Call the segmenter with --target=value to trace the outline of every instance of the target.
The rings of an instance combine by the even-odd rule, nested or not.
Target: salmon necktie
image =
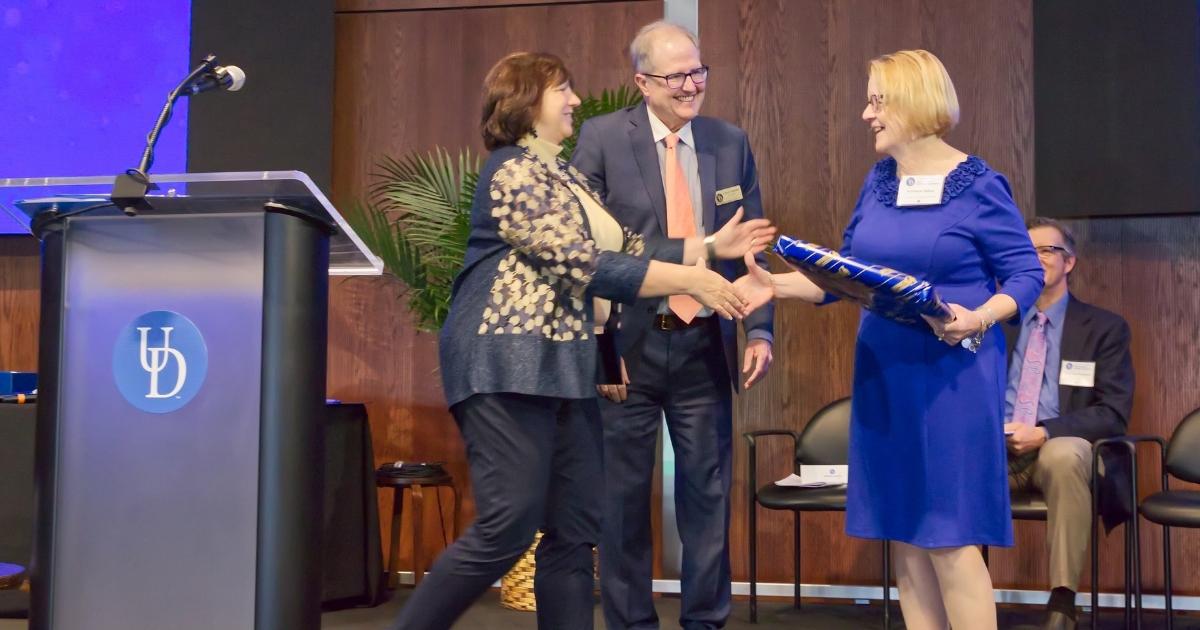
[[[666,178],[665,187],[667,207],[667,238],[680,239],[696,236],[695,218],[687,180],[677,156],[678,134],[671,133],[665,137],[666,150],[665,155],[665,170]],[[690,323],[702,308],[700,303],[689,295],[673,295],[668,298],[669,309],[683,322]]]

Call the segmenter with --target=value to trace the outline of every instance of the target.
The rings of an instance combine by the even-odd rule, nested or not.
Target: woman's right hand
[[[691,277],[688,284],[688,294],[702,304],[726,319],[743,319],[748,313],[749,302],[740,290],[718,273],[707,268],[702,258],[691,269]]]
[[[753,312],[776,297],[776,293],[772,274],[759,266],[752,253],[747,252],[744,257],[748,273],[737,279],[734,283],[734,287],[740,290],[749,303],[747,312]]]

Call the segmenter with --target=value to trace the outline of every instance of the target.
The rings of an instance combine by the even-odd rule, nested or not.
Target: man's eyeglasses
[[[682,87],[689,76],[692,80],[693,84],[698,85],[705,84],[709,70],[709,66],[701,66],[688,72],[673,73],[668,75],[659,75],[641,72],[645,76],[659,78],[664,80],[668,88],[673,89],[677,89]]]
[[[1054,245],[1035,246],[1036,253],[1042,257],[1050,257],[1057,253],[1061,253],[1065,256],[1069,256],[1074,255],[1067,248]]]
[[[884,109],[884,95],[880,94],[870,94],[867,100],[873,111],[873,112],[878,113]]]

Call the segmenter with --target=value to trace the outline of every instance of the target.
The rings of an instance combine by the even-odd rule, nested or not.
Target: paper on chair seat
[[[775,485],[812,488],[841,485],[846,485],[848,477],[848,465],[801,465],[800,476],[794,473],[782,479],[775,482]]]

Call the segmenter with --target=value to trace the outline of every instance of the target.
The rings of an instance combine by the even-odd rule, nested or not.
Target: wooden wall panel
[[[1028,216],[1034,215],[1031,11],[1029,0],[1002,3],[931,0],[701,0],[701,37],[705,62],[714,68],[704,112],[733,120],[747,129],[756,152],[767,213],[785,233],[836,246],[867,171],[876,159],[861,113],[865,100],[866,62],[874,56],[904,48],[927,48],[940,56],[954,80],[962,108],[961,125],[947,138],[952,145],[981,156],[1009,178],[1018,204]],[[1200,404],[1196,383],[1200,370],[1196,356],[1200,219],[1193,217],[1078,220],[1082,261],[1072,285],[1079,297],[1124,314],[1132,324],[1138,384],[1132,432],[1169,435],[1180,417]],[[737,401],[735,432],[777,427],[799,429],[823,404],[849,393],[856,314],[842,304],[818,309],[803,304],[782,304],[777,311],[776,365],[764,383]],[[878,573],[878,545],[846,538],[842,514],[804,515],[802,580],[809,583],[875,583]],[[992,552],[993,577],[999,587],[1045,588],[1044,524],[1018,523],[1015,549]],[[759,580],[790,581],[791,515],[759,510],[760,548],[773,550],[760,556]],[[732,557],[735,580],[747,578],[745,445],[737,438]],[[1103,543],[1102,587],[1109,591],[1121,588],[1119,529]],[[760,450],[759,480],[778,478],[790,471],[790,455],[782,442]],[[1159,530],[1143,532],[1147,584],[1160,589]],[[1177,592],[1200,592],[1196,567],[1176,563]],[[1176,558],[1195,556],[1200,534],[1175,530]],[[1151,466],[1139,476],[1143,494],[1157,487],[1157,466]]]
[[[37,371],[37,341],[40,307],[40,254],[39,243],[32,236],[0,235],[0,370],[27,371]]]
[[[401,156],[413,150],[430,151],[436,146],[484,151],[479,136],[480,89],[485,72],[503,55],[518,50],[548,51],[562,56],[574,74],[575,86],[580,93],[615,87],[630,80],[624,48],[640,26],[663,15],[660,0],[561,4],[519,2],[520,6],[342,13],[337,15],[334,144],[334,199],[343,204],[361,196],[381,155]],[[366,400],[371,419],[377,463],[399,460],[445,461],[467,500],[459,529],[473,518],[463,445],[442,397],[434,336],[414,331],[399,295],[400,286],[390,279],[355,278],[335,281],[331,294],[329,395],[349,400]],[[427,556],[441,548],[436,511],[430,510],[424,526]],[[383,533],[390,527],[391,493],[379,493]],[[404,547],[401,563],[411,567],[408,547]],[[449,519],[449,504],[442,503]]]
[[[614,0],[336,0],[336,11],[341,13],[358,12],[381,12],[404,11],[459,9],[472,8],[491,8],[562,4],[576,4],[610,2]]]

